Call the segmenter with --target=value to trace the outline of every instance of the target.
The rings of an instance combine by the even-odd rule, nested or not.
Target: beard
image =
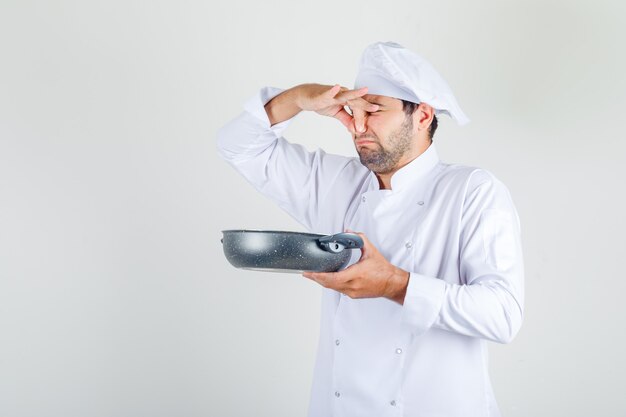
[[[413,122],[411,117],[406,117],[398,129],[392,132],[389,136],[386,147],[383,147],[375,136],[363,136],[359,138],[368,137],[375,139],[377,143],[367,146],[375,146],[373,147],[365,147],[357,148],[357,153],[359,154],[360,162],[370,170],[378,174],[387,174],[393,171],[402,157],[410,148],[412,140]]]

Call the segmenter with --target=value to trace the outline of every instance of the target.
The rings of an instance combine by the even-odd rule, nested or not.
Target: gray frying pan
[[[295,272],[300,273],[304,271],[327,272],[335,272],[345,267],[349,261],[353,249],[363,248],[363,240],[357,234],[349,233],[341,233],[333,235],[326,235],[285,231],[235,230],[222,230],[223,236],[222,241],[224,253],[228,261],[235,267],[245,269],[276,272]]]

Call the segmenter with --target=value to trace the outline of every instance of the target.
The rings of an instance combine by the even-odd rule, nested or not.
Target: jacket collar
[[[435,145],[432,143],[424,152],[394,173],[391,178],[391,191],[398,191],[410,187],[412,184],[421,179],[433,169],[440,161]],[[374,189],[379,189],[378,180],[374,172],[369,172],[375,185]]]

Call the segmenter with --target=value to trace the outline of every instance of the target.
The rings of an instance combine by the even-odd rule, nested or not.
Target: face
[[[366,112],[364,124],[365,132],[353,134],[355,145],[362,164],[374,172],[380,174],[386,174],[394,171],[402,159],[411,150],[414,139],[413,118],[404,113],[401,100],[386,96],[364,95],[363,99],[380,106],[376,112]]]

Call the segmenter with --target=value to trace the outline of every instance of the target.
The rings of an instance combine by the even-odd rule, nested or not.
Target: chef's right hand
[[[345,106],[349,106],[355,113],[373,112],[378,110],[378,106],[369,102],[361,97],[367,93],[367,87],[363,87],[355,90],[350,90],[337,84],[333,86],[317,84],[302,84],[296,87],[298,92],[296,102],[298,106],[302,110],[314,111],[319,114],[337,119],[353,134],[357,133],[355,118],[345,110]]]

